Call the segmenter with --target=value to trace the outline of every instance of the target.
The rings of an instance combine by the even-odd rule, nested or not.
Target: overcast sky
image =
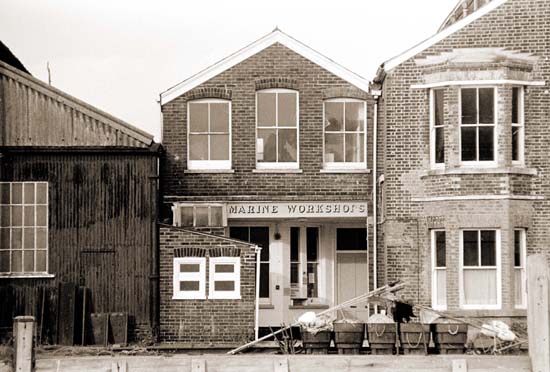
[[[52,85],[155,135],[159,141],[160,121],[159,94],[163,91],[270,32],[276,27],[351,70],[371,80],[382,62],[402,52],[434,34],[458,0],[278,0],[274,1],[258,0],[193,1],[179,0],[124,0],[0,0],[0,37],[36,78],[47,81],[46,63],[50,62]]]

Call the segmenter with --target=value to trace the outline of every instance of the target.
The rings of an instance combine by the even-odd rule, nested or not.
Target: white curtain
[[[495,267],[491,269],[464,269],[463,271],[464,305],[493,305],[497,304],[497,271]]]
[[[436,269],[434,277],[436,289],[436,301],[435,306],[447,306],[446,297],[446,269]]]

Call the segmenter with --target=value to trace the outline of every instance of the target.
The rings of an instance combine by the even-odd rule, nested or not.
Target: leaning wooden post
[[[550,371],[550,311],[549,307],[550,301],[550,288],[549,281],[550,279],[546,255],[538,255],[528,256],[527,264],[528,314],[529,355],[533,372],[545,372]]]
[[[33,341],[35,319],[31,316],[19,316],[14,319],[14,332],[15,364],[15,372],[30,372],[34,371],[35,364],[34,345],[34,339]]]

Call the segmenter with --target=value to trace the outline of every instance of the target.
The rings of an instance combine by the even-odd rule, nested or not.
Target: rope
[[[409,347],[410,348],[415,349],[419,346],[421,341],[422,341],[424,334],[424,332],[422,331],[419,336],[418,341],[416,344],[417,345],[412,346],[409,340],[409,333],[406,333],[405,335],[407,343]]]
[[[383,325],[382,331],[379,335],[378,330],[378,326],[377,324],[374,328],[375,333],[377,337],[381,337],[385,332],[386,325]]]
[[[451,331],[450,325],[448,328],[448,333],[451,335],[457,335],[457,334],[459,330],[459,325],[456,325],[456,329],[455,331]]]

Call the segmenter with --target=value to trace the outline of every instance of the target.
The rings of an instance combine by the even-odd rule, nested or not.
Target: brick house
[[[161,260],[160,336],[162,340],[199,344],[203,342],[235,343],[248,336],[243,331],[290,323],[305,311],[324,309],[362,293],[372,286],[372,258],[367,247],[367,229],[370,217],[372,147],[367,145],[372,137],[374,102],[368,92],[369,82],[280,31],[275,31],[161,94],[163,122],[163,145],[167,154],[161,170],[164,216],[173,226],[161,226],[160,256]],[[225,246],[241,252],[232,256],[211,254]],[[369,309],[358,308],[345,315],[365,319]],[[253,256],[254,246],[262,248],[257,258]],[[256,289],[254,274],[256,264],[259,281]],[[255,293],[258,297],[258,317],[255,313]],[[217,332],[223,324],[227,328],[223,335]],[[247,247],[242,246],[242,242],[252,243]]]
[[[380,187],[380,282],[398,278],[408,281],[407,295],[414,301],[470,317],[498,317],[521,321],[526,314],[525,260],[527,254],[548,252],[549,183],[548,132],[550,97],[547,84],[550,78],[549,32],[550,4],[547,0],[495,0],[491,1],[460,1],[436,35],[382,65],[374,81],[379,94],[379,114],[381,121],[378,146],[381,177],[377,180]]]

